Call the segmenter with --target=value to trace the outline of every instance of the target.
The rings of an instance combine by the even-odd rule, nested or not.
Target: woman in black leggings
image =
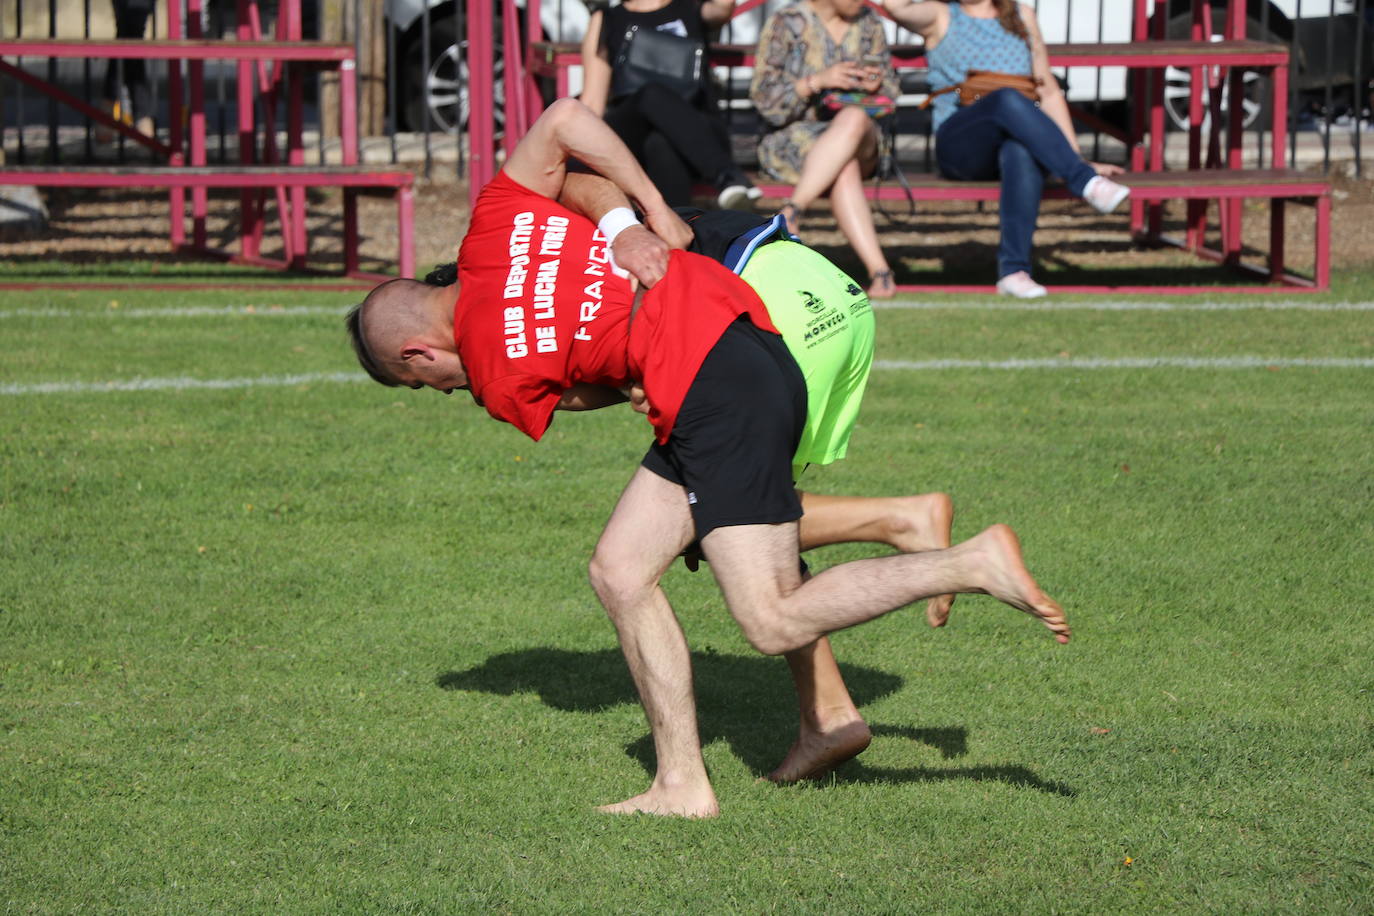
[[[117,112],[119,119],[134,126],[142,133],[152,135],[154,128],[154,103],[151,84],[145,61],[141,59],[107,60],[103,89],[106,110],[113,114]],[[154,0],[113,0],[117,38],[143,38],[148,20],[154,10]]]
[[[714,184],[718,205],[723,208],[746,208],[761,194],[732,159],[728,130],[715,109],[707,63],[703,62],[697,87],[685,94],[662,83],[648,82],[628,92],[621,91],[614,69],[631,32],[637,29],[664,32],[704,44],[707,29],[726,23],[734,10],[734,0],[626,0],[618,6],[593,13],[582,46],[584,85],[581,100],[603,118],[629,147],[670,206],[689,206],[694,179]]]

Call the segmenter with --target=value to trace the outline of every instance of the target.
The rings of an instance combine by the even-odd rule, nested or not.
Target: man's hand
[[[1112,164],[1100,163],[1089,161],[1088,164],[1093,167],[1096,173],[1101,176],[1110,177],[1123,174],[1125,170],[1120,165]]]
[[[646,288],[651,287],[665,274],[668,264],[670,248],[666,242],[643,225],[633,225],[622,230],[615,238],[611,247],[615,262],[630,273]]]
[[[651,405],[648,401],[643,386],[637,383],[633,383],[623,392],[628,396],[630,404],[635,411],[645,415],[649,413]]]
[[[645,210],[645,219],[649,229],[671,248],[678,249],[686,249],[693,239],[693,230],[670,208],[665,205],[661,208]]]

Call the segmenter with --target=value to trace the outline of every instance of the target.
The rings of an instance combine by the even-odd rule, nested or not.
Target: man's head
[[[374,289],[361,304],[349,311],[345,321],[359,363],[373,379],[385,385],[418,388],[426,385],[447,393],[457,388],[466,388],[468,383],[453,340],[452,314],[453,290],[432,286],[410,279],[395,279],[383,283]]]

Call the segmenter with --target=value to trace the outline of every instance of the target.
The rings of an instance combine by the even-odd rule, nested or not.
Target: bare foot
[[[610,814],[631,814],[642,813],[663,816],[677,816],[691,818],[711,818],[719,815],[719,808],[713,792],[708,785],[704,790],[696,788],[663,788],[656,782],[648,791],[619,803],[597,807],[598,812]]]
[[[859,717],[843,724],[823,730],[804,728],[784,759],[766,778],[774,782],[787,783],[821,778],[836,767],[861,753],[871,742],[871,733],[865,722]]]
[[[982,591],[1016,608],[1035,616],[1050,629],[1059,643],[1067,643],[1070,638],[1070,630],[1062,608],[1042,591],[1025,567],[1018,538],[1009,526],[999,524],[990,527],[971,540],[970,544],[986,556],[985,573],[987,582]]]
[[[952,499],[946,494],[937,492],[895,500],[898,507],[894,520],[890,525],[889,541],[893,547],[906,553],[950,547],[953,513]],[[952,593],[929,598],[925,612],[931,627],[943,627],[947,622],[956,596]]]

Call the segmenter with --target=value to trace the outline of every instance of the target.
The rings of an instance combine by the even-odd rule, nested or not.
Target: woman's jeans
[[[988,180],[1001,177],[1000,209],[1001,237],[998,252],[998,279],[1019,271],[1031,272],[1031,247],[1046,173],[1062,178],[1072,193],[1081,197],[1085,185],[1097,173],[1070,145],[1058,125],[1031,101],[1013,89],[998,89],[972,105],[959,108],[937,130],[936,162],[942,176],[957,180]]]

